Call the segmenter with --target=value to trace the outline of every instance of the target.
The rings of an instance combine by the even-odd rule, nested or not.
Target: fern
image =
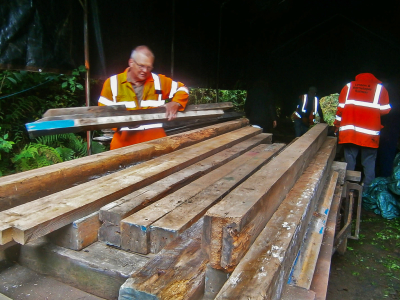
[[[63,147],[58,147],[55,149],[62,159],[64,161],[68,161],[73,159],[74,157],[74,151],[72,149]]]
[[[63,161],[59,153],[53,148],[45,145],[32,143],[25,146],[23,150],[18,154],[11,159],[15,166],[17,171],[25,171],[47,166],[58,163]]]

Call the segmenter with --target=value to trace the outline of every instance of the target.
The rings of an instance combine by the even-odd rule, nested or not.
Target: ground
[[[363,210],[362,215],[362,221],[360,227],[360,240],[348,240],[348,246],[345,255],[334,254],[332,258],[331,272],[330,276],[327,296],[327,300],[356,300],[361,299],[370,300],[393,299],[400,299],[400,219],[387,220],[370,212]]]

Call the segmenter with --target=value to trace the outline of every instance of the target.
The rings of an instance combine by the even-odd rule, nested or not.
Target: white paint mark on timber
[[[288,229],[286,230],[290,230],[290,226],[288,222],[284,222],[282,225],[282,227]]]
[[[229,279],[232,283],[233,285],[237,285],[240,281],[239,275],[235,276],[231,276]]]
[[[278,246],[272,245],[270,252],[271,252],[271,256],[275,258],[278,258],[280,262],[282,262],[284,257],[280,256],[283,250],[283,248]]]

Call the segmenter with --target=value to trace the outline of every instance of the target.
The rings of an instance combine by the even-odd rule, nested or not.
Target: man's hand
[[[170,121],[176,118],[176,114],[179,108],[181,108],[181,105],[177,102],[172,101],[164,105],[166,109],[166,118]]]
[[[277,124],[277,121],[275,119],[273,122],[273,128],[276,128]]]

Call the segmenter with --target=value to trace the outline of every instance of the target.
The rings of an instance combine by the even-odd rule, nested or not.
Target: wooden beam
[[[343,186],[342,188],[341,186],[336,188],[334,197],[328,217],[326,225],[326,229],[323,238],[322,244],[310,288],[316,293],[316,300],[325,300],[327,292],[330,271],[332,255],[333,255],[333,249],[337,219],[338,212],[340,209],[341,198]]]
[[[283,292],[281,300],[315,300],[315,292],[299,287],[291,285],[286,285]]]
[[[287,280],[294,260],[298,252],[314,208],[315,203],[320,196],[333,159],[335,155],[336,139],[328,139],[293,187],[248,251],[237,266],[228,280],[215,299],[280,299],[283,287]]]
[[[213,155],[197,163],[168,176],[150,185],[138,190],[111,203],[105,206],[100,209],[100,219],[103,223],[99,231],[99,239],[112,245],[121,247],[120,226],[121,220],[148,205],[164,197],[205,174],[217,168],[230,160],[235,158],[261,143],[271,143],[272,135],[263,133],[252,137],[240,143]]]
[[[242,155],[228,163],[203,176],[162,199],[131,215],[121,221],[121,248],[123,249],[145,254],[149,253],[150,249],[150,235],[152,234],[150,226],[155,222],[173,210],[187,202],[207,188],[211,186],[222,178],[227,177],[236,168],[242,167],[251,160],[254,159],[259,165],[266,160],[265,156],[270,157],[279,147],[272,147],[275,151],[271,150],[270,146],[260,145]],[[258,153],[264,155],[261,163],[258,156],[256,157]],[[189,220],[187,226],[194,223]],[[198,218],[195,213],[194,217],[196,222]],[[222,193],[227,191],[222,188]],[[196,213],[201,215],[201,212]],[[218,200],[214,198],[214,201]]]
[[[194,196],[190,196],[179,206],[155,222],[150,227],[150,252],[155,253],[159,252],[163,247],[169,243],[181,233],[188,228],[201,217],[209,208],[215,204],[237,186],[248,178],[274,157],[282,148],[285,144],[273,144],[271,145],[261,145],[220,167],[222,169],[226,169],[229,173],[220,178],[219,180],[213,183]],[[218,171],[214,171],[204,176],[210,177],[210,183],[216,180],[213,173]],[[246,154],[252,155],[250,159],[245,158]]]
[[[202,219],[186,231],[149,261],[144,267],[135,273],[121,286],[119,294],[119,299],[129,300],[140,299],[151,299],[155,300],[168,299],[178,299],[183,300],[188,299],[201,299],[204,293],[205,270],[208,262],[206,257],[200,247],[201,243]]]
[[[0,234],[4,234],[0,244],[4,244],[11,241],[10,237],[19,243],[24,244],[31,240],[47,234],[66,225],[99,209],[103,206],[124,196],[136,190],[163,178],[177,171],[244,140],[260,132],[256,128],[246,127],[174,152],[165,155],[132,167],[59,192],[7,210],[0,213]],[[12,235],[9,234],[12,229]]]
[[[0,211],[8,209],[66,189],[77,184],[92,180],[96,176],[102,176],[111,172],[127,167],[136,163],[148,160],[194,144],[238,129],[247,125],[248,119],[239,119],[241,120],[231,121],[166,137],[151,141],[93,155],[41,168],[12,175],[0,177]]]
[[[77,251],[81,250],[86,247],[98,240],[98,231],[100,227],[101,223],[99,219],[99,215],[98,211],[80,219],[76,220],[72,223],[50,233],[48,236],[51,242],[59,246],[69,249]]]
[[[115,105],[113,106],[100,106],[78,107],[62,108],[50,109],[46,111],[43,115],[41,120],[55,120],[65,118],[76,115],[98,117],[109,116],[126,115],[149,114],[160,113],[165,112],[165,107],[155,108],[150,109],[132,110],[127,110],[125,105]],[[185,111],[207,110],[211,110],[220,109],[225,110],[233,108],[233,104],[230,102],[222,102],[220,103],[198,104],[186,106]]]
[[[334,171],[327,186],[324,190],[320,200],[310,222],[308,230],[299,254],[296,260],[296,262],[292,270],[292,275],[288,282],[300,287],[310,290],[311,280],[312,280],[318,258],[325,229],[326,222],[338,180],[338,173]]]
[[[229,272],[234,268],[280,204],[284,197],[294,184],[327,137],[327,124],[318,124],[284,150],[279,156],[257,172],[234,190],[220,202],[208,210],[205,216],[204,224],[203,248],[209,256],[210,264],[215,268],[223,268]],[[252,229],[244,228],[249,224]],[[237,241],[244,241],[239,245]],[[252,235],[246,233],[250,230]]]
[[[124,116],[114,116],[91,118],[76,118],[57,120],[43,121],[41,120],[31,123],[24,124],[31,139],[40,136],[66,133],[74,133],[84,131],[88,131],[128,126],[129,127],[137,127],[135,126],[150,124],[166,122],[167,120],[165,113],[157,113],[153,114],[128,115]],[[209,118],[215,116],[222,116],[224,112],[221,110],[207,110],[203,111],[193,111],[177,112],[176,117],[177,120],[189,120],[195,118]]]

